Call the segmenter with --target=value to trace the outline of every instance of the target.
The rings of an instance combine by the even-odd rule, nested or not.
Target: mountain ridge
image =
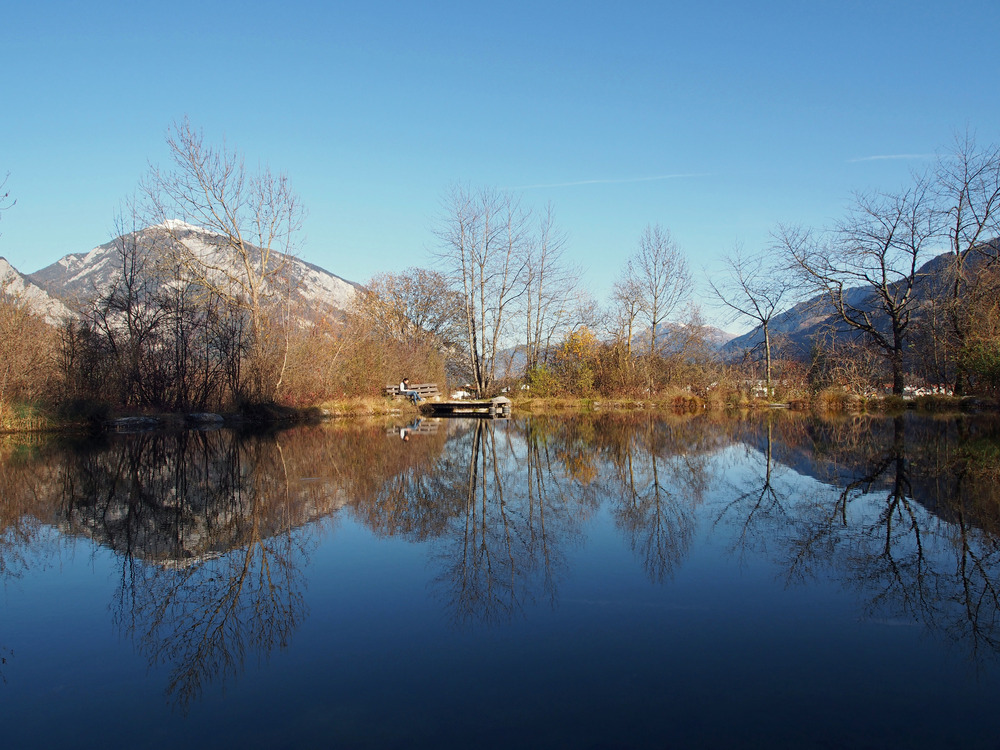
[[[117,237],[86,252],[70,253],[31,274],[20,274],[30,283],[70,308],[78,310],[111,287],[121,266],[120,248],[124,242],[143,248],[142,252],[154,254],[158,242],[180,243],[187,254],[195,258],[211,253],[218,255],[222,235],[178,221],[171,221]],[[317,311],[342,311],[348,308],[360,285],[336,275],[318,265],[289,254],[274,251],[275,258],[290,282],[294,301]],[[230,262],[235,266],[235,254]]]
[[[12,266],[4,257],[0,256],[0,291],[4,295],[25,303],[51,325],[58,325],[73,316],[71,309],[60,300],[50,294],[43,288],[32,282],[29,276],[22,273]]]

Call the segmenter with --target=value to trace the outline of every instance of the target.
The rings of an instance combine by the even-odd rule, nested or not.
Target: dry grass
[[[400,398],[394,399],[383,397],[351,397],[319,403],[316,407],[324,417],[332,417],[364,416],[410,414],[415,415],[420,411],[409,400]]]
[[[53,429],[54,424],[50,417],[38,407],[32,404],[0,402],[0,432],[28,432],[48,430]]]
[[[867,399],[838,387],[832,387],[823,390],[814,395],[810,403],[811,410],[817,413],[840,412],[859,412],[864,411],[867,405]]]

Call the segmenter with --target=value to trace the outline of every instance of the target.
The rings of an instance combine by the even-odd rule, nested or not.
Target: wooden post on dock
[[[511,400],[505,397],[497,397],[490,400],[489,415],[494,418],[500,416],[505,417],[509,417],[511,413]]]

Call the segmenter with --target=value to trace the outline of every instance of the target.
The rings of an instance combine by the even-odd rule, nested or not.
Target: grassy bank
[[[24,433],[53,431],[100,431],[116,420],[149,420],[150,425],[181,429],[191,424],[188,413],[170,413],[134,410],[116,410],[100,404],[88,402],[84,403],[63,404],[59,409],[46,408],[42,405],[14,403],[0,403],[0,434]],[[391,400],[380,397],[358,397],[326,402],[308,407],[291,407],[274,403],[246,405],[239,409],[220,413],[226,424],[289,424],[315,422],[330,418],[407,415],[416,416],[420,412],[411,404],[403,399]]]
[[[417,416],[421,412],[407,399],[400,398],[394,399],[383,397],[350,397],[333,401],[326,401],[315,406],[324,418],[337,417],[351,417],[396,415],[403,414]]]

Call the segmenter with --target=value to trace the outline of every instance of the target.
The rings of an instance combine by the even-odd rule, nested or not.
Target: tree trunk
[[[769,327],[766,321],[762,326],[763,330],[765,349],[765,379],[767,392],[769,400],[773,397],[771,381],[771,355]]]

